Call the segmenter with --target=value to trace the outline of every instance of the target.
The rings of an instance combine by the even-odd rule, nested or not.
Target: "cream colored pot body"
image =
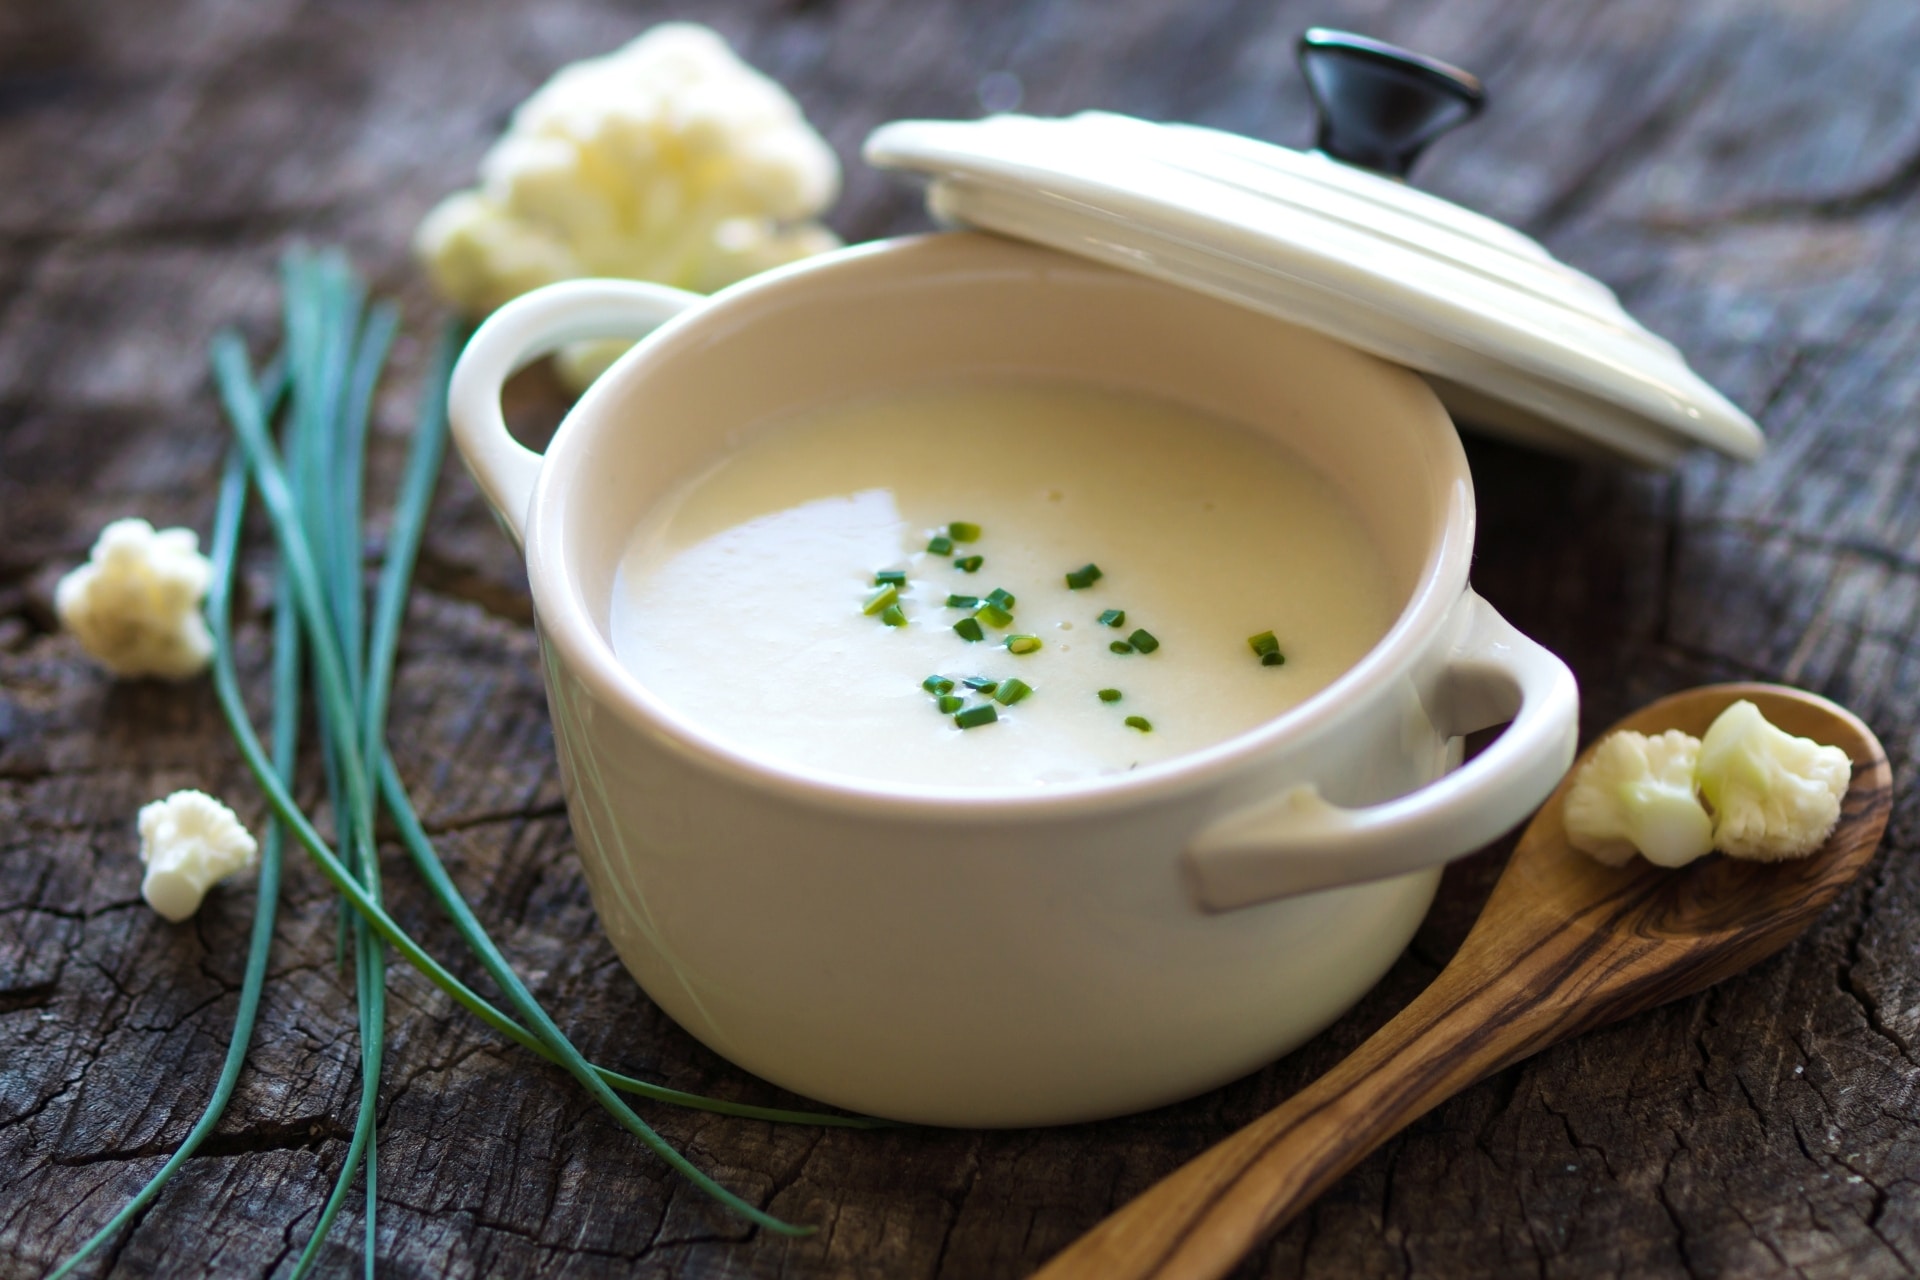
[[[717,1052],[781,1086],[850,1109],[927,1124],[1014,1125],[1067,1122],[1154,1106],[1225,1082],[1294,1047],[1347,1009],[1391,964],[1424,916],[1443,864],[1499,835],[1543,800],[1572,757],[1577,697],[1565,666],[1499,619],[1466,585],[1474,522],[1470,479],[1451,421],[1417,376],[1305,330],[1151,279],[991,236],[954,234],[862,246],[795,265],[704,299],[653,286],[598,280],[555,286],[508,304],[478,332],[454,376],[453,427],[464,458],[527,557],[570,816],[597,910],[622,960],[658,1005]],[[1372,532],[1406,604],[1392,630],[1359,664],[1304,704],[1238,739],[1130,774],[1040,791],[960,794],[872,785],[771,765],[711,740],[617,664],[607,637],[613,573],[640,515],[754,424],[796,410],[929,380],[1034,375],[1158,395],[1270,432],[1343,489]],[[572,410],[543,459],[512,442],[500,420],[499,387],[511,370],[569,340],[648,333]],[[1457,768],[1460,734],[1512,718],[1513,726],[1465,768]]]

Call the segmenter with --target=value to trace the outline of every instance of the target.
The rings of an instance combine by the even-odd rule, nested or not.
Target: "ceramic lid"
[[[1505,225],[1397,180],[1430,137],[1477,108],[1479,85],[1450,67],[1356,38],[1316,30],[1303,43],[1303,62],[1323,108],[1319,151],[1301,152],[1210,129],[1091,112],[1059,120],[1006,115],[975,121],[903,121],[882,126],[868,140],[864,154],[876,166],[930,177],[929,208],[944,222],[1003,233],[1155,276],[1313,328],[1425,374],[1454,416],[1469,425],[1560,452],[1617,457],[1650,466],[1667,466],[1698,444],[1741,459],[1758,456],[1764,442],[1754,422],[1689,368],[1677,349],[1633,320],[1606,286],[1555,259],[1539,243]],[[1369,55],[1362,69],[1385,68],[1397,76],[1460,77],[1453,89],[1409,101],[1402,80],[1387,87],[1401,99],[1341,113],[1327,82],[1347,73],[1318,56],[1330,40]]]

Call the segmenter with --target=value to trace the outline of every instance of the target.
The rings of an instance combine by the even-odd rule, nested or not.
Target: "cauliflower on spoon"
[[[1737,859],[1771,861],[1808,856],[1820,848],[1835,828],[1853,769],[1845,751],[1790,734],[1769,723],[1755,704],[1743,698],[1722,711],[1700,740],[1674,729],[1652,738],[1626,730],[1606,737],[1576,773],[1563,805],[1569,843],[1608,865],[1621,866],[1637,851],[1657,865],[1677,868],[1715,849]]]

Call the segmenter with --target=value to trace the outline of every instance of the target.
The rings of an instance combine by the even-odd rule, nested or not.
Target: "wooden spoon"
[[[1037,1273],[1043,1280],[1218,1277],[1399,1129],[1471,1084],[1575,1034],[1703,989],[1773,954],[1802,932],[1871,858],[1889,818],[1890,771],[1883,747],[1861,720],[1826,699],[1778,685],[1730,684],[1696,688],[1656,702],[1614,726],[1649,733],[1678,728],[1699,737],[1726,706],[1745,697],[1783,730],[1846,749],[1855,767],[1838,826],[1822,849],[1802,860],[1762,865],[1712,856],[1678,870],[1661,870],[1636,857],[1623,868],[1608,868],[1568,846],[1562,819],[1564,781],[1526,828],[1483,912],[1452,961],[1420,996],[1333,1070],[1277,1108],[1199,1156],[1102,1222]]]

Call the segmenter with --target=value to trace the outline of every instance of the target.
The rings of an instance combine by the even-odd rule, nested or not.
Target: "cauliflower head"
[[[213,640],[199,610],[212,579],[211,563],[199,552],[196,533],[183,527],[157,531],[144,519],[128,518],[107,524],[91,549],[89,560],[63,577],[55,589],[55,606],[62,625],[98,663],[116,677],[188,678],[207,668],[213,653]]]
[[[617,52],[565,66],[517,110],[507,130],[481,162],[479,187],[450,196],[428,214],[416,232],[415,251],[444,299],[476,318],[530,289],[565,279],[590,276],[626,277],[707,293],[768,268],[839,246],[838,238],[815,221],[837,194],[840,177],[836,156],[783,87],[738,59],[720,35],[699,24],[679,22],[656,26]]]
[[[141,808],[137,819],[141,860],[146,866],[141,895],[162,917],[177,923],[194,915],[211,885],[254,865],[258,845],[234,813],[220,801],[197,790],[181,790]]]
[[[1714,811],[1714,847],[1730,856],[1761,861],[1774,861],[1807,856],[1819,848],[1834,829],[1851,776],[1851,762],[1844,750],[1790,734],[1771,724],[1751,701],[1741,700],[1728,707],[1712,724],[1703,738],[1696,769],[1699,787]]]
[[[1565,828],[1572,845],[1610,866],[1623,866],[1637,850],[1655,865],[1678,868],[1706,854],[1713,848],[1712,820],[1696,794],[1694,774],[1701,741],[1679,731],[1673,730],[1652,737],[1628,730],[1605,737],[1576,775],[1563,804]]]

